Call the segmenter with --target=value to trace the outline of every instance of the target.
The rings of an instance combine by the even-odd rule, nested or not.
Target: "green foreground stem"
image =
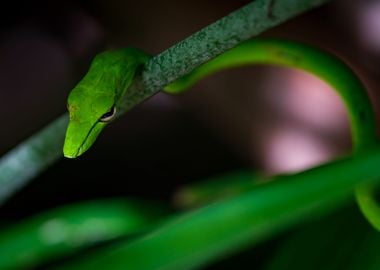
[[[180,215],[147,235],[136,240],[122,243],[97,253],[82,261],[68,265],[66,269],[102,269],[106,268],[119,269],[193,269],[210,262],[224,255],[240,249],[248,245],[253,245],[264,239],[286,229],[295,224],[320,214],[324,214],[338,207],[349,198],[353,198],[353,189],[359,184],[375,183],[380,181],[380,145],[376,145],[373,149],[296,174],[275,177],[275,181],[262,185],[233,198],[214,203],[194,211]]]
[[[152,227],[169,212],[164,206],[156,202],[126,199],[107,199],[81,202],[52,209],[14,224],[3,227],[0,233],[0,269],[33,269],[41,264],[66,257],[98,243],[102,243],[117,238],[144,232]]]

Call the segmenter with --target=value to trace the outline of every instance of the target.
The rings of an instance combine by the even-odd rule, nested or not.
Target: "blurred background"
[[[350,152],[351,142],[345,109],[337,96],[327,85],[310,75],[300,71],[265,66],[255,66],[226,71],[203,80],[191,91],[179,96],[172,96],[160,93],[136,108],[106,129],[92,149],[81,158],[74,160],[62,159],[8,201],[0,210],[0,217],[3,222],[14,222],[38,212],[67,203],[90,199],[123,196],[165,200],[171,200],[175,190],[187,183],[241,169],[251,169],[262,174],[271,174],[301,170]],[[0,11],[0,113],[2,120],[0,139],[0,154],[3,154],[54,119],[66,110],[66,97],[72,88],[85,73],[94,55],[108,48],[136,47],[155,55],[188,36],[250,1],[205,0],[201,1],[146,1],[99,0],[95,1],[30,1],[24,5],[14,2]],[[380,75],[378,69],[380,61],[380,2],[373,0],[353,0],[349,2],[340,0],[306,13],[261,35],[300,41],[324,48],[338,55],[358,73],[367,86],[375,108],[378,113]],[[255,253],[257,258],[271,248],[272,242],[262,247]],[[239,256],[239,262],[252,259],[248,252]],[[217,263],[212,269],[221,269]],[[236,257],[230,261],[236,263]]]

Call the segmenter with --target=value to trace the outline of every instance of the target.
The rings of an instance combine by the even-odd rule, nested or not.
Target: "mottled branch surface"
[[[330,1],[331,0],[256,0],[235,11],[178,43],[152,59],[147,63],[145,71],[143,74],[143,84],[148,96],[164,87],[169,83],[177,79],[209,60],[232,48],[240,43],[269,29],[301,13]]]
[[[31,179],[62,156],[62,150],[65,131],[68,120],[68,115],[64,114],[51,123],[0,158],[0,203],[5,200],[22,187]]]
[[[142,76],[137,79],[132,89],[127,109],[152,96],[169,83],[179,78],[205,62],[244,41],[299,14],[329,1],[328,0],[255,0],[243,7],[194,34],[153,58],[147,63],[143,70]],[[0,203],[17,191],[36,175],[62,156],[62,148],[67,120],[66,113],[36,134],[9,152],[0,159]]]
[[[263,32],[297,15],[330,1],[331,0],[255,0],[250,3],[215,22],[176,44],[148,61],[143,69],[142,76],[136,79],[130,90],[127,94],[124,106],[126,111],[142,101],[150,97],[159,91],[168,84],[172,82],[193,70],[202,64],[230,49],[242,42]]]

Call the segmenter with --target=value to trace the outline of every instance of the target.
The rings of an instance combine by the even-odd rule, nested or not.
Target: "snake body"
[[[185,91],[204,77],[225,69],[254,64],[267,64],[294,68],[306,71],[316,76],[331,86],[342,99],[346,107],[351,125],[353,148],[354,152],[370,147],[376,143],[376,125],[375,116],[366,89],[352,70],[343,62],[331,54],[316,48],[296,42],[273,39],[256,39],[244,42],[232,49],[206,63],[180,79],[168,85],[164,90],[169,93],[179,93]],[[101,131],[111,120],[125,112],[123,105],[128,97],[128,91],[138,70],[150,57],[145,53],[136,49],[120,49],[120,50],[104,52],[95,58],[87,74],[77,86],[71,92],[68,99],[68,108],[70,115],[70,120],[63,149],[65,157],[74,158],[84,153],[94,142]],[[363,211],[371,221],[376,214],[373,205],[370,210],[366,205],[366,199],[359,200]],[[359,196],[364,199],[372,189],[363,186]]]

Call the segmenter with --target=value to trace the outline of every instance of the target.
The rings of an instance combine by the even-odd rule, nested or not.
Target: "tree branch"
[[[125,109],[129,109],[155,94],[166,85],[194,69],[200,65],[242,42],[301,13],[311,9],[329,1],[328,0],[256,0],[194,34],[153,58],[144,67],[142,75],[134,84]],[[41,131],[19,145],[0,159],[0,204],[22,187],[27,184],[29,180],[62,156],[62,147],[68,115],[64,114]]]

